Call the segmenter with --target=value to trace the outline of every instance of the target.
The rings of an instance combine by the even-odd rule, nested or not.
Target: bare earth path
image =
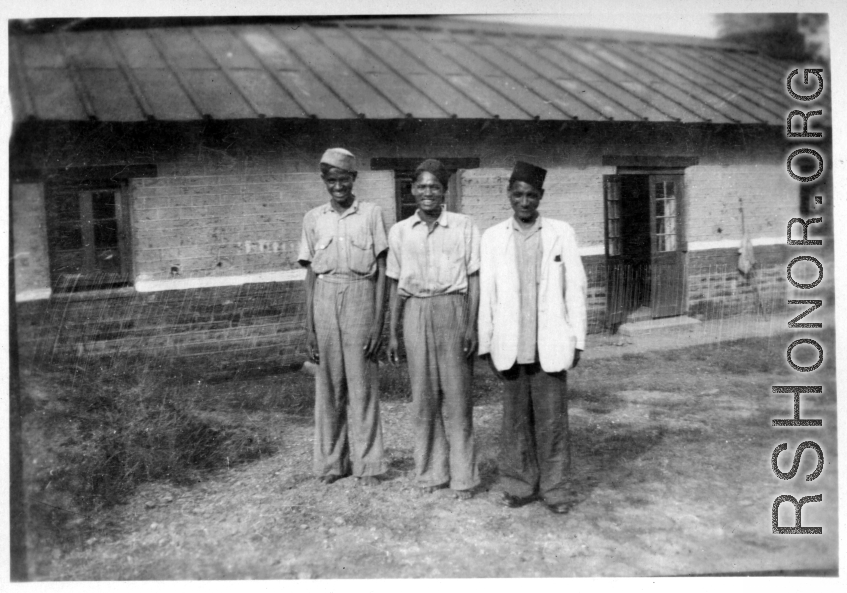
[[[56,560],[42,579],[162,579],[625,576],[776,571],[784,569],[831,572],[837,567],[837,492],[834,395],[804,399],[803,416],[830,419],[814,434],[771,428],[770,419],[791,415],[791,397],[770,395],[770,385],[797,383],[788,369],[732,369],[731,360],[716,370],[708,351],[692,359],[667,350],[612,358],[591,357],[570,377],[572,442],[578,503],[567,516],[555,516],[537,502],[517,510],[496,505],[496,457],[500,407],[496,394],[483,398],[473,411],[484,485],[472,501],[456,501],[447,490],[422,495],[413,486],[408,404],[400,402],[382,403],[383,427],[392,469],[380,487],[363,487],[350,478],[323,487],[310,474],[312,428],[310,418],[278,414],[271,417],[280,437],[279,452],[270,458],[214,474],[208,480],[187,488],[160,483],[144,485],[130,503],[108,511],[115,530]],[[771,501],[783,492],[799,497],[823,492],[825,504],[808,504],[802,513],[805,526],[824,526],[824,536],[774,536],[770,527]],[[812,435],[827,455],[823,478],[809,484],[799,477],[814,470],[815,454],[805,453],[796,479],[789,483],[777,481],[770,469],[771,452],[778,443],[789,443],[780,463],[785,471],[798,443]],[[267,377],[252,388],[279,388],[279,377]],[[794,519],[790,505],[783,505],[780,524],[787,525]]]

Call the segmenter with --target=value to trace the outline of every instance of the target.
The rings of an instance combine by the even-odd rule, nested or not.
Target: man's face
[[[440,183],[435,175],[429,172],[422,172],[418,177],[413,184],[413,192],[418,208],[423,212],[430,215],[436,215],[440,213],[445,197],[445,187]]]
[[[522,181],[515,181],[511,185],[508,191],[510,202],[516,216],[520,221],[527,222],[532,222],[537,216],[537,210],[543,195],[543,190],[539,190],[527,183]]]
[[[330,170],[321,176],[333,201],[340,204],[344,204],[353,199],[352,190],[356,177],[356,173],[347,171],[333,167],[329,169]]]

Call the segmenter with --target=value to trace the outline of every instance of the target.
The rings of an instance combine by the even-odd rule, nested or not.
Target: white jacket
[[[584,349],[587,329],[586,292],[587,282],[573,229],[565,222],[541,217],[542,258],[538,291],[538,352],[542,369],[547,372],[557,372],[572,368],[574,349]],[[512,367],[517,359],[520,307],[520,278],[517,266],[512,218],[487,229],[482,237],[480,278],[481,286],[478,326],[480,355],[490,353],[497,369],[506,370]]]

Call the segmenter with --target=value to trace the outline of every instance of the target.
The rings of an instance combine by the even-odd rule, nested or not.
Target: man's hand
[[[319,364],[320,360],[319,354],[318,343],[316,334],[314,330],[307,331],[307,345],[308,353],[310,358],[314,363]]]
[[[463,339],[463,350],[467,359],[471,359],[476,351],[478,345],[477,334],[473,327],[469,327],[465,332]]]
[[[371,329],[367,342],[364,348],[365,353],[365,357],[370,359],[375,360],[382,346],[382,338],[381,325],[374,324],[374,325]]]
[[[389,360],[392,364],[396,366],[400,362],[399,357],[399,341],[396,334],[391,334],[389,338],[388,349],[388,356]]]
[[[582,350],[578,349],[575,349],[572,366],[572,368],[575,368],[578,364],[580,360],[581,356]]]

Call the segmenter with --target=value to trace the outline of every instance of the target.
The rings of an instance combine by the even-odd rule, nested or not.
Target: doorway
[[[604,177],[606,231],[607,285],[607,324],[615,327],[623,322],[679,315],[684,312],[686,291],[685,274],[685,248],[683,216],[683,175],[639,171]]]

